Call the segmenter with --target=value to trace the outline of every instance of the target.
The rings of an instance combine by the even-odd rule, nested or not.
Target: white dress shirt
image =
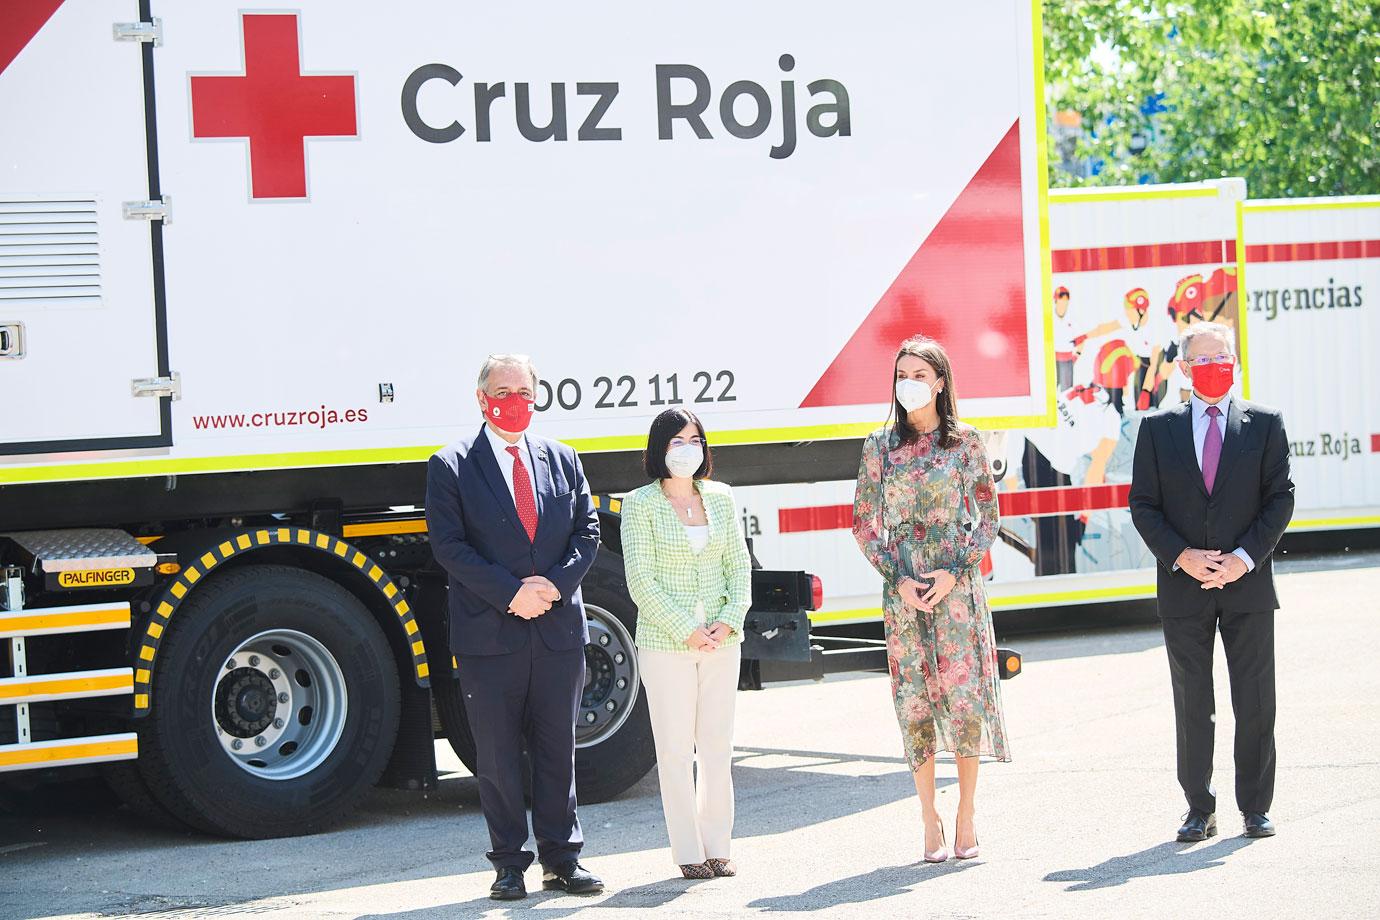
[[[1209,423],[1212,419],[1207,412],[1209,405],[1194,392],[1190,397],[1190,403],[1192,418],[1192,427],[1196,460],[1202,470],[1204,445]],[[1215,404],[1221,413],[1215,420],[1225,449],[1227,418],[1232,397],[1229,393],[1219,402]],[[1255,563],[1243,548],[1239,547],[1232,552],[1246,564],[1248,573],[1255,568]],[[1218,475],[1221,472],[1219,455]]]
[[[511,446],[518,447],[524,464],[527,468],[530,487],[533,491],[533,499],[536,503],[535,482],[535,469],[527,439],[525,435],[511,445],[493,431],[491,426],[486,423],[484,427],[485,434],[491,446],[510,495],[517,504],[514,489],[514,457],[506,449]]]

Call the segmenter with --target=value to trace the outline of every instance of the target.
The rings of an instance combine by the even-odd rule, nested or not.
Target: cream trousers
[[[638,657],[641,678],[647,696],[657,758],[662,804],[674,862],[679,865],[699,864],[707,858],[729,858],[734,809],[731,771],[733,726],[741,647],[736,645],[711,652],[689,651],[672,653],[639,650]]]

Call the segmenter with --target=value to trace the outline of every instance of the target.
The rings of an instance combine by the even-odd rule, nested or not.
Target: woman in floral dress
[[[960,795],[955,826],[954,855],[962,859],[979,855],[974,818],[974,798],[980,756],[1009,761],[991,617],[978,566],[998,532],[996,492],[983,445],[976,429],[957,420],[955,387],[949,359],[940,344],[918,336],[901,344],[895,363],[894,421],[870,435],[864,445],[854,506],[853,532],[863,552],[884,579],[883,607],[891,685],[907,758],[921,803],[925,828],[925,860],[938,863],[949,857],[943,824],[935,805],[935,753],[948,750],[957,756]]]

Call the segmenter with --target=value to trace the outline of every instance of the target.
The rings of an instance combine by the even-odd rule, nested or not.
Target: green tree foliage
[[[1243,175],[1252,198],[1380,194],[1380,0],[1180,0],[1047,0],[1043,6],[1047,91],[1051,131],[1050,181],[1053,186],[1134,184],[1140,181],[1180,182]],[[1082,117],[1081,130],[1056,125],[1055,112],[1075,112]],[[1059,164],[1061,159],[1098,168],[1096,175],[1074,176]]]

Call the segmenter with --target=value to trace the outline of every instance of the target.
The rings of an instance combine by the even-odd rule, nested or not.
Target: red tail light
[[[822,608],[824,596],[822,581],[818,576],[810,575],[811,591],[811,610],[818,610]]]

